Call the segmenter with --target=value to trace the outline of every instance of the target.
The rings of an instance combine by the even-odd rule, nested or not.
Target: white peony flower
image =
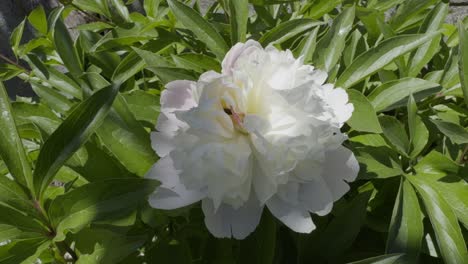
[[[279,51],[271,45],[264,50],[258,42],[250,40],[246,43],[238,43],[227,54],[222,64],[222,74],[211,71],[203,74],[198,82],[186,81],[175,81],[168,84],[161,96],[161,112],[156,126],[157,132],[152,133],[153,148],[161,158],[148,173],[147,177],[159,180],[163,184],[148,198],[152,207],[162,209],[175,209],[189,205],[201,200],[207,228],[215,237],[231,237],[242,239],[255,230],[260,220],[265,204],[272,214],[295,232],[310,233],[315,227],[311,219],[310,212],[320,215],[329,213],[334,203],[350,189],[346,181],[354,181],[360,168],[352,152],[340,145],[347,138],[339,130],[351,116],[354,107],[348,103],[347,93],[342,89],[334,89],[333,84],[324,84],[327,74],[303,63],[301,59],[294,59],[290,51]]]

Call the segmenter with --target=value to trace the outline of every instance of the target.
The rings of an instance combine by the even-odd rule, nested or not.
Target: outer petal
[[[275,195],[267,202],[267,206],[270,211],[274,216],[280,220],[287,226],[291,229],[296,232],[305,233],[309,233],[316,228],[315,227],[308,211],[300,208],[295,207],[285,202]]]
[[[340,146],[340,147],[334,150],[329,150],[326,154],[324,168],[322,176],[332,194],[335,201],[342,197],[350,188],[348,184],[343,181],[345,180],[349,182],[355,180],[359,171],[359,165],[354,155],[351,151],[344,147]]]
[[[162,93],[160,98],[162,111],[167,112],[171,112],[177,110],[187,110],[197,105],[197,103],[194,99],[193,89],[196,85],[196,83],[191,81],[182,80],[179,80],[168,83],[166,86],[166,88]]]
[[[160,187],[156,189],[154,193],[150,195],[148,200],[151,206],[155,208],[170,210],[186,206],[201,200],[204,196],[204,194],[195,190],[188,190],[180,181],[178,173],[173,166],[173,161],[168,155],[158,161],[150,170],[145,177],[159,180],[162,183]]]
[[[316,178],[311,178],[309,182],[301,184],[299,191],[299,199],[303,207],[312,212],[322,216],[327,214],[332,210],[334,200],[332,194],[329,189],[325,181],[320,177],[314,177]]]
[[[237,239],[243,239],[253,232],[259,223],[262,215],[263,207],[259,205],[259,203],[251,194],[251,199],[240,208],[236,209],[229,205],[223,203],[216,212],[214,206],[212,199],[206,199],[202,201],[202,207],[205,217],[205,223],[208,229],[215,237],[222,238],[229,238],[233,237]]]
[[[259,42],[253,40],[249,40],[245,43],[238,43],[232,47],[228,53],[226,55],[222,63],[222,73],[225,74],[230,74],[232,73],[232,69],[237,59],[241,56],[244,51],[250,47],[256,47],[260,49],[262,48]]]

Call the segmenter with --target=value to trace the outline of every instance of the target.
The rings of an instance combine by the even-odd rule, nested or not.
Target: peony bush
[[[144,13],[132,12],[127,6],[134,1],[110,0],[67,0],[54,10],[35,9],[11,34],[10,43],[15,59],[1,55],[0,78],[4,82],[16,77],[31,85],[34,97],[9,97],[0,81],[0,263],[389,263],[468,263],[467,243],[468,211],[467,157],[468,149],[468,18],[455,25],[445,23],[450,3],[432,0],[312,0],[219,0],[204,8],[199,1],[143,0]],[[69,29],[65,21],[73,11],[83,15],[87,22]],[[22,36],[26,26],[35,30],[37,37],[25,41]]]

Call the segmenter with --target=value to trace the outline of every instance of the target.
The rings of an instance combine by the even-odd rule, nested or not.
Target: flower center
[[[235,129],[244,134],[248,134],[247,130],[245,128],[243,123],[245,115],[244,113],[239,113],[235,112],[231,105],[229,108],[223,108],[224,112],[228,115],[229,115],[231,119]]]

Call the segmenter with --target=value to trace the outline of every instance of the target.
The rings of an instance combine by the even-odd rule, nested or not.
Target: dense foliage
[[[31,85],[37,97],[9,99],[0,82],[0,243],[0,263],[75,263],[344,263],[354,261],[358,263],[467,263],[468,194],[466,160],[468,149],[468,18],[457,26],[444,23],[449,3],[433,0],[322,0],[300,1],[276,0],[219,0],[206,10],[201,10],[198,1],[144,0],[145,14],[130,13],[122,0],[70,0],[48,14],[39,6],[12,33],[10,43],[17,60],[0,65],[0,79],[20,78]],[[199,205],[172,211],[153,210],[147,205],[147,197],[160,183],[142,177],[158,159],[151,147],[149,133],[154,127],[159,111],[159,95],[167,82],[180,79],[196,80],[203,71],[220,69],[220,63],[229,47],[247,39],[256,39],[264,46],[271,44],[281,49],[290,49],[298,57],[329,73],[328,81],[346,89],[355,108],[353,116],[344,129],[350,139],[344,144],[356,154],[362,168],[349,193],[335,204],[331,214],[323,217],[313,216],[317,229],[310,234],[298,234],[289,230],[265,211],[260,226],[245,240],[216,239],[207,232]],[[73,39],[63,21],[71,11],[84,13],[89,22],[72,29],[78,35]],[[28,24],[36,29],[37,37],[25,43],[22,39],[23,28]]]

